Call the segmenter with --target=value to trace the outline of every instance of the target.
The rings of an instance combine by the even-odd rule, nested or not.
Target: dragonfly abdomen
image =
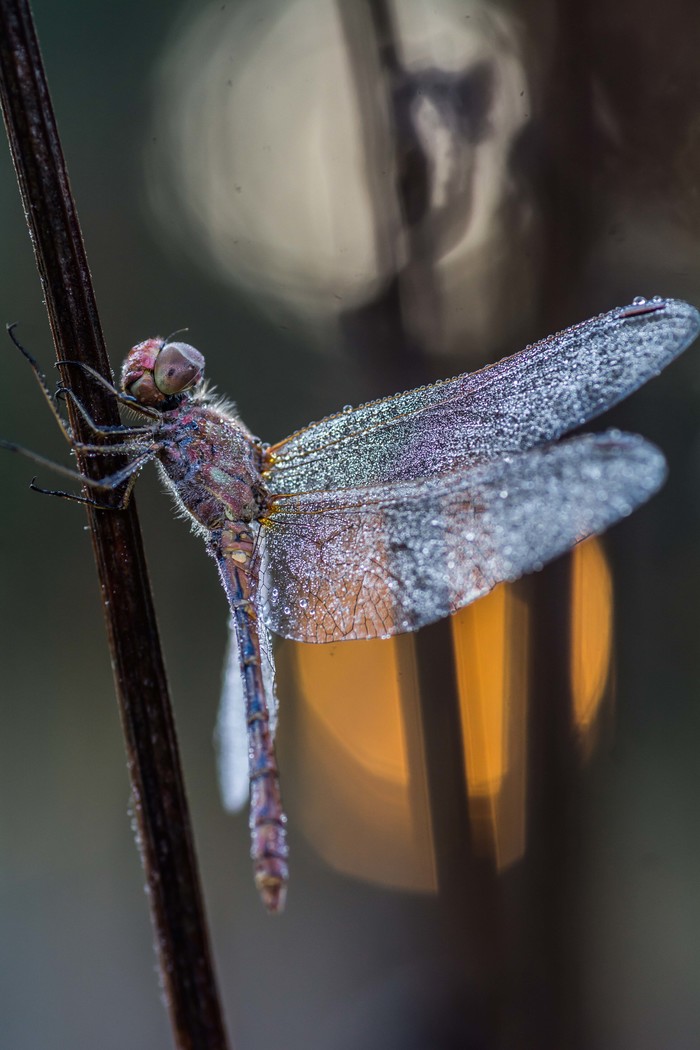
[[[286,820],[281,799],[278,771],[270,725],[270,708],[274,698],[267,696],[262,664],[256,597],[257,574],[253,570],[255,539],[251,527],[242,522],[230,524],[214,533],[211,551],[216,560],[231,609],[242,674],[248,738],[248,760],[250,784],[250,809],[251,857],[253,861],[255,882],[264,904],[270,912],[280,911],[284,906],[288,876],[286,829]]]

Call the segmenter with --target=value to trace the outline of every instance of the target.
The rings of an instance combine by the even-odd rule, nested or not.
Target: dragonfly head
[[[122,389],[143,404],[157,407],[193,387],[202,379],[205,363],[203,355],[187,343],[166,341],[160,338],[152,338],[134,346],[125,359],[122,371]]]

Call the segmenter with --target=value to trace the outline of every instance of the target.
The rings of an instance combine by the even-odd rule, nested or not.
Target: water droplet
[[[344,413],[348,413],[353,411],[353,407],[351,404],[347,404],[342,407],[342,412]]]
[[[304,598],[299,599],[299,604],[301,608],[306,608],[308,605],[308,600]]]
[[[653,296],[651,301],[654,303],[661,303],[665,302],[665,298],[659,295],[654,295],[656,296]]]
[[[506,499],[508,496],[508,490],[506,489],[502,489],[499,493],[499,497],[502,499]]]
[[[632,301],[632,305],[638,306],[645,305],[648,301],[645,296],[635,296]]]
[[[283,609],[283,611],[285,615],[289,615],[291,611],[289,606],[285,606]]]

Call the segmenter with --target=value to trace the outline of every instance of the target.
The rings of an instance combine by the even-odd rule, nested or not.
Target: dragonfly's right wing
[[[215,734],[219,785],[223,807],[230,812],[238,812],[248,803],[250,791],[248,745],[248,729],[246,718],[244,686],[235,623],[232,617],[229,623],[229,637],[224,666],[222,690]],[[270,719],[270,733],[274,743],[277,719],[277,700],[275,688],[275,673],[271,637],[265,625],[260,623],[258,627],[262,676]]]
[[[613,432],[585,436],[495,460],[441,478],[367,488],[305,494],[278,498],[263,525],[269,585],[264,613],[269,628],[288,638],[312,642],[392,636],[433,622],[478,598],[503,581],[511,581],[538,568],[589,535],[599,533],[640,505],[659,488],[666,474],[662,453],[640,437]]]
[[[246,720],[244,687],[234,620],[231,618],[229,625],[229,637],[225,660],[221,699],[215,733],[219,785],[223,807],[230,812],[238,812],[247,804],[249,796],[248,735]]]
[[[613,406],[659,372],[696,338],[700,330],[700,314],[682,301],[661,299],[634,303],[585,321],[477,372],[376,401],[314,423],[265,451],[265,478],[272,495],[364,486],[430,477],[491,460],[504,453],[523,451],[556,439]]]

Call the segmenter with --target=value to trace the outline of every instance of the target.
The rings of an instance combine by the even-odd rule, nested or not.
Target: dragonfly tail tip
[[[257,888],[263,903],[269,914],[278,914],[282,912],[285,906],[287,893],[287,883],[277,877],[263,876],[259,875],[256,879]]]

